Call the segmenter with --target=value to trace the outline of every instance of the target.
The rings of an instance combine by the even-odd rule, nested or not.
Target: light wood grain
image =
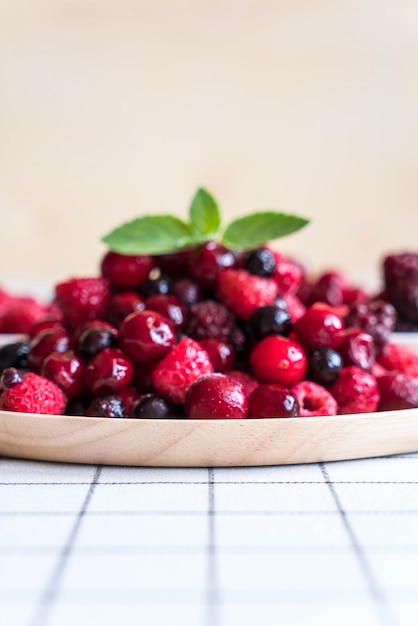
[[[130,466],[249,466],[304,463],[362,458],[418,451],[418,409],[379,413],[330,417],[278,419],[206,420],[147,420],[92,418],[65,416],[47,416],[16,413],[0,412],[0,454],[11,457],[75,463],[123,465]]]

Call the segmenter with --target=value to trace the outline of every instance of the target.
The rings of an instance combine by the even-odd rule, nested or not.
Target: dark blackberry
[[[397,316],[395,308],[389,303],[383,300],[376,300],[366,303],[353,305],[345,319],[346,326],[361,329],[372,336],[377,351],[379,352],[389,340],[391,333],[395,328]]]
[[[142,396],[136,404],[133,413],[133,417],[138,418],[155,419],[176,418],[176,406],[168,400],[155,394],[147,394]]]
[[[232,345],[237,352],[241,352],[246,342],[246,335],[239,325],[236,317],[228,308],[214,300],[209,299],[197,303],[191,306],[189,314],[189,318],[186,333],[190,337],[198,341],[207,338],[215,338]]]
[[[309,378],[320,385],[327,386],[333,383],[338,377],[343,367],[343,363],[341,355],[333,349],[326,347],[320,347],[311,351],[308,355],[308,368],[307,373]]]
[[[275,258],[272,252],[265,248],[259,248],[248,253],[244,262],[244,269],[251,273],[251,274],[263,277],[272,277],[276,269],[276,263]]]
[[[260,340],[269,335],[282,335],[287,336],[292,329],[292,325],[289,313],[276,305],[268,305],[259,308],[253,313],[249,321],[250,330],[256,339]]]
[[[5,345],[0,348],[0,372],[5,369],[11,367],[23,369],[27,369],[29,366],[27,358],[29,351],[29,344],[26,342],[15,342]]]
[[[400,316],[405,320],[414,324],[418,324],[418,253],[407,252],[399,254],[389,255],[384,259],[383,268],[386,292],[389,302],[393,305]]]
[[[87,360],[90,359],[106,348],[116,347],[117,343],[115,333],[108,329],[99,327],[95,328],[93,327],[83,332],[78,341],[76,347],[77,354]]]
[[[123,418],[127,416],[125,407],[121,398],[117,396],[111,396],[100,397],[93,400],[88,406],[86,412],[86,416],[91,417]]]

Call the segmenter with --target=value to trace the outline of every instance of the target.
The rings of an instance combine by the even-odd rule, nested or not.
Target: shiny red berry
[[[84,376],[84,362],[72,351],[67,351],[62,353],[58,352],[51,353],[44,361],[42,367],[41,374],[46,378],[53,381],[65,394],[70,401],[77,398],[85,391]]]
[[[147,280],[148,276],[154,265],[153,257],[146,255],[125,255],[110,251],[102,258],[101,267],[101,272],[103,277],[107,279],[110,285],[113,289],[126,290],[136,289]]]
[[[101,395],[116,394],[121,390],[128,387],[133,377],[134,370],[131,361],[124,355],[122,351],[116,348],[106,348],[100,352],[90,360],[86,367],[84,376],[85,382],[89,390],[95,395]]]
[[[219,274],[225,270],[235,266],[236,260],[233,252],[217,242],[211,241],[202,245],[198,248],[191,252],[188,263],[188,267],[190,276],[205,287],[211,288],[215,286]]]
[[[64,352],[68,350],[70,346],[70,339],[67,333],[58,327],[57,329],[45,330],[41,332],[32,339],[29,344],[28,362],[32,370],[37,373],[41,371],[43,362],[52,352]]]
[[[249,398],[249,402],[248,417],[255,418],[268,418],[295,417],[299,416],[299,404],[294,394],[284,387],[276,384],[259,384],[251,394]]]
[[[341,316],[336,313],[329,305],[322,303],[315,303],[308,308],[302,317],[297,320],[294,324],[294,331],[299,339],[308,349],[312,349],[323,346],[334,347],[334,336],[344,328],[344,322]]]
[[[222,372],[233,367],[235,363],[235,352],[232,346],[216,338],[209,338],[200,340],[201,347],[205,349],[208,354],[214,370],[214,372]]]
[[[248,410],[248,400],[241,385],[237,382],[221,374],[211,374],[200,378],[191,386],[188,392],[185,405],[185,411],[188,418],[195,419],[229,419],[246,418]]]
[[[370,334],[357,328],[344,329],[340,334],[335,335],[336,349],[341,356],[345,367],[354,365],[367,371],[371,371],[375,361],[376,353],[373,339]]]
[[[296,397],[300,407],[300,417],[327,416],[337,415],[338,410],[338,406],[334,397],[322,386],[313,382],[307,381],[301,381],[291,388],[291,391]]]
[[[178,299],[173,296],[161,294],[156,294],[146,299],[145,304],[147,310],[151,310],[157,312],[167,318],[172,324],[174,328],[178,331],[184,328],[186,321],[186,309]]]
[[[145,304],[143,298],[136,292],[127,291],[115,294],[111,298],[106,313],[106,320],[115,327],[118,328],[125,318],[132,313],[143,311],[145,308]]]
[[[304,351],[301,346],[286,338],[279,336],[268,336],[258,343],[252,351],[250,355],[250,363],[251,369],[254,375],[260,382],[267,383],[273,383],[288,387],[292,386],[301,380],[305,375],[307,367],[307,358]]]
[[[122,349],[135,363],[148,363],[158,361],[168,354],[176,342],[175,329],[169,320],[160,314],[153,311],[146,310],[129,315],[122,323],[120,329],[119,343]]]

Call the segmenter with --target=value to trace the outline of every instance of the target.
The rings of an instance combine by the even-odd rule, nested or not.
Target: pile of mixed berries
[[[124,418],[255,418],[324,416],[418,407],[418,356],[391,341],[392,331],[418,329],[418,254],[394,254],[384,259],[384,290],[372,296],[350,284],[340,273],[331,271],[311,280],[300,264],[266,245],[246,252],[237,252],[210,240],[185,251],[161,255],[127,255],[109,250],[102,259],[100,276],[69,279],[56,285],[53,302],[46,306],[31,298],[18,298],[0,290],[0,333],[24,333],[26,338],[0,347],[0,409],[10,411]]]

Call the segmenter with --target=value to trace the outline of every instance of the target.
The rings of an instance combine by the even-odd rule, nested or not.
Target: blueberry
[[[11,367],[25,369],[29,368],[27,357],[29,350],[29,344],[26,342],[15,342],[2,346],[0,349],[0,372],[5,369]]]
[[[262,277],[271,277],[274,273],[276,269],[276,262],[274,256],[270,250],[264,248],[260,248],[250,252],[247,256],[244,262],[244,269],[250,273]]]
[[[341,355],[333,349],[326,347],[320,347],[311,351],[308,355],[308,375],[311,380],[321,385],[326,386],[330,385],[338,378],[343,366],[343,361]]]
[[[249,321],[249,325],[251,332],[256,338],[260,340],[270,335],[282,335],[287,336],[292,329],[292,325],[289,313],[285,310],[276,305],[268,305],[259,308],[253,313]]]
[[[177,418],[177,413],[175,405],[169,401],[155,394],[146,394],[136,403],[134,410],[134,418],[157,419]]]
[[[126,411],[122,399],[117,396],[112,395],[94,399],[89,405],[86,411],[86,416],[91,417],[126,418]]]

